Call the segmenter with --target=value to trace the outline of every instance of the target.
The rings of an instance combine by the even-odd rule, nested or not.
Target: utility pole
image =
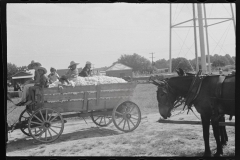
[[[206,58],[205,53],[204,38],[203,22],[202,13],[202,8],[201,3],[198,3],[197,6],[198,10],[198,14],[199,30],[200,45],[201,59],[201,65],[202,73],[205,74],[206,72]]]
[[[154,57],[153,56],[154,53],[149,53],[152,54],[152,57],[149,58],[152,58],[152,68],[153,66],[153,58],[156,58]]]

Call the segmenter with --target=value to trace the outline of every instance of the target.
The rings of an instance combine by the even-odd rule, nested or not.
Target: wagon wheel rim
[[[28,127],[30,135],[36,140],[43,143],[47,143],[52,142],[58,139],[62,133],[64,128],[64,121],[60,113],[52,109],[48,108],[41,108],[39,109],[33,113],[28,122]]]
[[[93,111],[90,116],[92,120],[96,125],[101,127],[105,127],[112,123],[112,117],[109,115],[100,115],[102,114],[98,115],[94,115]]]
[[[118,129],[124,132],[130,132],[136,129],[139,125],[141,121],[141,113],[139,107],[134,103],[130,101],[125,101],[118,106],[114,108],[112,115],[114,124]]]
[[[26,109],[24,110],[23,110],[19,117],[19,122],[21,125],[20,129],[25,135],[30,136],[28,128],[28,121],[31,116],[31,113]]]

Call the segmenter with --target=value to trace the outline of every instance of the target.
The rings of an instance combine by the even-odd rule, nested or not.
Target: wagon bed
[[[20,129],[25,134],[34,138],[35,140],[46,143],[55,141],[63,132],[65,122],[64,118],[75,117],[83,117],[90,116],[95,124],[102,127],[106,126],[113,122],[118,129],[124,132],[129,132],[135,130],[141,122],[141,113],[139,108],[131,99],[133,92],[136,87],[137,83],[118,83],[116,84],[104,84],[84,86],[60,86],[53,88],[46,88],[42,90],[37,90],[35,95],[36,99],[35,104],[26,107],[26,108],[21,114],[19,118],[19,122],[15,128]]]

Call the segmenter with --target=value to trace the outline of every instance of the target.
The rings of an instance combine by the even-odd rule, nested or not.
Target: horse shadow
[[[64,134],[64,133],[56,140],[54,142],[48,143],[43,143],[37,142],[31,137],[26,137],[12,141],[8,142],[8,143],[6,146],[6,152],[20,151],[23,150],[39,148],[44,148],[48,146],[49,145],[57,144],[66,141],[70,141],[84,139],[88,138],[101,137],[106,137],[114,135],[118,135],[123,134],[123,132],[114,130],[112,129],[96,127],[90,127],[92,128],[80,129],[74,132]]]

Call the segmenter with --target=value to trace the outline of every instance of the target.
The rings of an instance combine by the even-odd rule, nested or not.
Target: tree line
[[[135,53],[131,55],[127,55],[125,54],[120,56],[113,64],[117,63],[121,63],[130,67],[133,69],[133,72],[146,73],[144,72],[152,73],[154,70],[159,69],[169,68],[169,60],[161,59],[158,60],[153,63],[153,66],[150,61],[150,60],[146,59],[146,58]],[[172,71],[173,71],[178,68],[182,68],[184,70],[188,72],[191,71],[196,70],[196,58],[189,60],[183,57],[179,57],[177,58],[172,58]],[[226,65],[235,65],[235,56],[231,57],[228,53],[224,56],[218,55],[216,54],[212,56],[210,54],[210,63],[212,63],[213,70],[215,68],[222,67]],[[27,66],[22,66],[18,67],[14,64],[10,63],[7,63],[7,78],[9,79],[15,74],[18,72],[22,71],[26,71],[28,70]],[[201,68],[201,57],[198,57],[199,64],[199,68]],[[207,61],[207,55],[206,57],[206,63]]]
[[[150,60],[147,59],[135,53],[131,55],[127,55],[125,54],[120,56],[120,58],[115,62],[113,63],[121,63],[126,65],[132,68],[134,72],[138,72],[142,73],[147,71],[148,72],[152,72],[153,70],[160,69],[169,68],[169,60],[161,59],[158,60],[151,64]],[[192,71],[196,70],[196,58],[189,60],[183,57],[180,57],[176,58],[172,58],[172,71],[173,71],[178,68],[181,68],[186,71]],[[228,65],[235,65],[235,57],[233,56],[231,57],[228,53],[224,56],[218,55],[216,54],[212,56],[210,54],[210,63],[212,64],[212,68],[214,69]],[[199,67],[201,70],[201,57],[198,57]],[[206,62],[208,62],[208,58],[206,55]]]

